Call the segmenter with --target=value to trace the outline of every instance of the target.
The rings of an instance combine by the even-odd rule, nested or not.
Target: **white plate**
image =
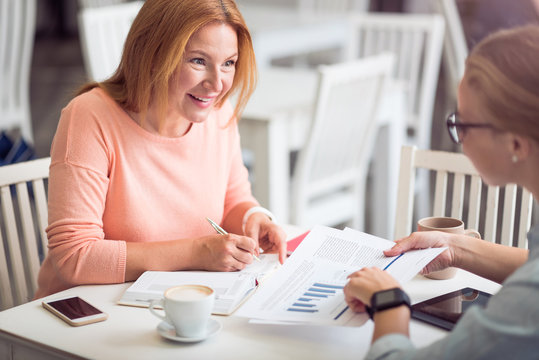
[[[184,342],[198,342],[206,339],[214,335],[221,330],[222,326],[220,322],[214,319],[209,318],[207,326],[207,332],[205,336],[195,337],[182,337],[177,335],[173,326],[168,323],[163,321],[157,326],[157,330],[161,336],[165,338],[173,341]]]

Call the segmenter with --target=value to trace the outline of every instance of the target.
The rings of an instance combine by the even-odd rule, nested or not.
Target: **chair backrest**
[[[430,141],[432,125],[432,116],[439,71],[444,32],[444,19],[439,15],[394,14],[368,13],[352,16],[351,20],[350,43],[348,49],[348,59],[354,59],[389,51],[396,55],[396,66],[393,74],[396,79],[401,80],[406,84],[408,101],[408,127],[413,131],[413,143],[423,148],[430,148]]]
[[[81,8],[97,7],[101,7],[113,5],[129,1],[127,0],[78,0],[79,6]]]
[[[0,203],[1,207],[0,238],[0,311],[31,300],[37,288],[37,277],[41,261],[47,253],[47,237],[45,231],[48,219],[46,187],[49,171],[50,157],[26,162],[0,167]]]
[[[346,14],[352,11],[359,12],[366,12],[369,10],[370,0],[297,0],[297,6],[300,13],[311,14],[326,14],[330,13],[337,14]]]
[[[29,92],[30,70],[34,40],[36,13],[36,0],[0,0],[0,128],[5,129],[16,127],[20,127],[23,137],[28,141],[33,142],[33,136],[31,122],[29,100]]]
[[[447,28],[445,33],[443,54],[444,64],[444,70],[446,74],[446,81],[448,81],[448,93],[451,95],[456,94],[459,82],[464,74],[465,62],[468,53],[468,49],[462,23],[455,0],[436,0],[434,4],[436,11],[444,17]]]
[[[122,3],[108,6],[83,8],[79,13],[79,33],[84,62],[87,74],[91,80],[101,81],[111,76],[119,65],[126,37],[133,21],[144,2],[142,1],[133,1],[135,2]]]
[[[323,212],[327,220],[326,225],[339,225],[329,221],[341,211],[348,211],[348,218],[362,215],[362,210],[356,210],[364,205],[364,187],[377,126],[376,117],[380,101],[384,95],[386,83],[389,79],[394,63],[392,54],[382,54],[352,62],[319,67],[319,82],[313,119],[305,147],[300,152],[293,179],[292,204],[293,224],[309,224],[313,222],[305,218],[305,214],[322,198],[345,193],[350,193],[353,209],[340,208],[334,209],[325,208]]]
[[[530,227],[531,221],[533,198],[530,192],[513,184],[507,185],[503,188],[483,184],[479,174],[471,162],[464,154],[429,150],[419,150],[415,147],[405,146],[402,148],[399,178],[395,234],[396,239],[409,235],[412,229],[414,202],[414,185],[417,169],[424,169],[435,172],[436,178],[433,212],[432,216],[448,216],[461,219],[465,222],[467,228],[478,230],[485,240],[510,246],[527,247],[526,234]],[[426,193],[417,196],[430,196]],[[481,190],[486,189],[486,194]]]

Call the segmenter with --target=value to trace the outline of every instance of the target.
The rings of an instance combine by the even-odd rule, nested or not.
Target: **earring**
[[[517,155],[513,155],[512,157],[512,161],[513,163],[517,163],[519,160],[518,156]]]

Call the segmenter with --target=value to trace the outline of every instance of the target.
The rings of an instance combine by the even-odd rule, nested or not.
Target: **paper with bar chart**
[[[344,299],[343,290],[349,274],[366,266],[376,266],[389,271],[393,267],[399,271],[390,272],[401,283],[408,281],[423,267],[446,248],[415,250],[396,257],[386,257],[382,251],[393,246],[393,242],[350,229],[343,231],[318,225],[309,234],[280,269],[273,274],[241,308],[237,310],[236,315],[261,320],[291,322],[327,325],[360,326],[368,319],[364,313],[359,314],[349,310]]]

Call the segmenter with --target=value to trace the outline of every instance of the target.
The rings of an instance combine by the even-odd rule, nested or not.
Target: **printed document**
[[[216,297],[212,314],[229,315],[251,294],[258,284],[267,274],[273,272],[279,265],[277,254],[262,254],[259,261],[254,261],[241,271],[235,272],[184,271],[167,272],[161,271],[145,271],[125,292],[117,304],[144,307],[148,307],[151,300],[162,298],[165,290],[176,285],[189,284],[196,284],[209,286],[215,291]]]
[[[367,318],[366,314],[355,313],[347,307],[342,290],[346,284],[348,275],[366,266],[375,266],[388,271],[392,275],[402,284],[410,280],[426,265],[447,248],[434,248],[410,251],[395,257],[386,257],[382,251],[394,246],[394,242],[350,229],[340,230],[317,225],[306,237],[288,259],[237,311],[236,315],[260,320],[304,323],[326,325],[358,326],[363,324]]]

